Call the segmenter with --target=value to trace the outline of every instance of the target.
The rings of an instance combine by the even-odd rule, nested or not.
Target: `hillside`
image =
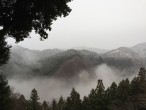
[[[9,77],[27,77],[40,76],[57,77],[61,77],[65,76],[66,77],[70,77],[77,76],[79,72],[80,72],[83,70],[90,71],[91,68],[97,65],[102,63],[102,61],[101,57],[97,54],[96,53],[85,50],[80,50],[82,51],[76,50],[71,49],[73,50],[62,51],[58,49],[54,49],[50,50],[50,49],[42,51],[31,50],[16,46],[12,48],[12,52],[11,57],[8,63],[8,64],[2,66],[0,69],[2,71]]]
[[[52,77],[62,79],[79,79],[81,73],[84,71],[88,77],[94,77],[95,73],[94,69],[96,69],[99,65],[103,64],[107,64],[109,67],[118,69],[120,71],[125,75],[128,74],[133,74],[133,71],[137,70],[141,67],[145,67],[146,65],[145,51],[146,49],[145,43],[143,43],[135,46],[131,48],[123,47],[118,48],[107,52],[103,54],[98,54],[94,52],[87,50],[78,50],[72,49],[64,51],[59,49],[49,49],[41,51],[37,50],[31,50],[18,46],[14,46],[11,50],[11,56],[9,61],[8,64],[1,66],[0,69],[2,71],[9,77],[25,77],[27,78],[36,76],[43,77]]]
[[[39,60],[40,60],[53,55],[58,53],[62,51],[58,49],[50,49],[41,51],[35,50],[31,50],[18,46],[13,46],[11,50],[11,53],[10,58],[7,64],[0,67],[0,70],[4,72],[8,77],[14,77],[14,76],[16,77],[21,76],[26,77],[30,77],[35,74],[36,74],[34,70],[37,68],[41,67],[40,66]]]
[[[108,52],[103,55],[104,62],[110,66],[115,67],[122,71],[123,76],[124,75],[131,74],[133,74],[135,70],[136,72],[140,67],[144,66],[144,64],[142,58],[138,55],[139,54],[135,52],[129,48],[125,47],[120,47],[120,48],[112,50]]]
[[[97,48],[86,47],[82,46],[83,47],[73,47],[73,49],[78,50],[87,50],[92,52],[96,52],[98,54],[103,54],[109,51],[109,50]]]
[[[141,57],[146,58],[146,41],[145,43],[141,43],[136,45],[131,48],[134,52],[138,53]]]
[[[53,56],[49,57],[46,59],[40,61],[42,65],[41,67],[41,71],[43,75],[50,75],[50,76],[54,75],[55,77],[64,78],[70,78],[78,76],[79,74],[82,70],[89,71],[90,71],[90,69],[102,63],[102,59],[101,58],[98,54],[85,50],[76,50],[72,49],[60,53]]]

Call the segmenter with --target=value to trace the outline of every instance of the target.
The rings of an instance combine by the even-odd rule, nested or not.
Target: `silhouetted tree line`
[[[30,96],[30,100],[26,100],[24,96],[19,94],[14,94],[11,90],[8,84],[8,82],[6,78],[3,74],[0,74],[0,110],[146,110],[146,70],[143,68],[141,68],[137,77],[134,77],[131,82],[127,79],[123,80],[118,84],[117,85],[114,81],[111,85],[111,86],[106,89],[105,88],[103,84],[102,80],[98,80],[96,88],[91,90],[90,94],[88,96],[84,96],[82,100],[80,97],[80,94],[73,88],[70,94],[70,96],[65,99],[64,100],[62,96],[58,101],[54,100],[50,103],[49,103],[45,101],[42,103],[39,102],[39,98],[40,99],[38,95],[37,90],[33,89]]]

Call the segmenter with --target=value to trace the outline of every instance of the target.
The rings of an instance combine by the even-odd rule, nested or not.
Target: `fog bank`
[[[34,87],[38,92],[39,97],[40,95],[40,100],[43,101],[43,100],[50,101],[53,99],[57,99],[61,96],[65,97],[65,98],[70,95],[71,90],[73,87],[80,93],[81,97],[82,97],[89,94],[91,89],[96,87],[98,78],[99,79],[102,79],[104,84],[106,88],[110,86],[113,81],[117,83],[123,79],[126,78],[121,75],[122,71],[119,70],[115,68],[112,68],[105,64],[102,64],[94,69],[96,74],[94,78],[89,80],[89,75],[91,74],[86,71],[85,70],[79,73],[79,80],[81,80],[77,83],[68,84],[70,83],[62,80],[58,80],[54,78],[50,78],[46,77],[41,78],[35,77],[31,79],[21,79],[14,77],[16,78],[9,79],[9,84],[16,89],[14,91],[22,94],[27,98],[25,99],[29,99],[31,92],[31,91]],[[130,79],[135,76],[128,76]]]

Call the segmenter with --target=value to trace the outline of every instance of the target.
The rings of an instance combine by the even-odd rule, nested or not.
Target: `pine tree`
[[[117,95],[117,88],[118,88],[116,83],[114,82],[113,82],[110,87],[109,90],[110,88],[110,92],[107,94],[110,96],[111,100],[112,100],[116,99]]]
[[[142,109],[140,110],[145,110],[146,108],[146,72],[145,68],[140,68],[140,70],[138,76],[133,79],[131,83],[131,93],[132,95],[135,108]]]
[[[62,96],[61,96],[58,102],[58,110],[64,110],[65,106],[65,101],[64,101]]]
[[[28,110],[27,102],[24,96],[17,93],[13,94],[13,109],[11,110]]]
[[[30,105],[32,109],[33,110],[38,110],[39,104],[38,100],[40,99],[36,90],[37,89],[33,89],[31,93],[30,100]]]
[[[102,80],[98,80],[97,86],[95,90],[96,94],[104,94],[105,90],[105,88],[103,84]]]
[[[66,103],[67,109],[65,110],[81,110],[81,103],[80,94],[77,92],[76,91],[74,88],[72,89],[69,99],[68,97]]]
[[[145,81],[146,79],[146,72],[145,68],[140,68],[139,75],[138,73],[138,77],[141,81]]]
[[[89,97],[89,105],[91,110],[95,110],[96,108],[96,94],[94,89],[92,89],[88,97]]]
[[[42,105],[42,110],[48,110],[49,108],[49,107],[46,101],[44,101]]]
[[[98,80],[97,86],[95,90],[95,97],[96,95],[95,101],[96,105],[95,103],[96,107],[95,106],[96,110],[107,110],[107,106],[105,100],[105,88],[103,84],[102,80]]]
[[[52,110],[57,110],[57,103],[55,99],[52,101]]]
[[[65,110],[70,110],[71,102],[72,104],[70,97],[67,97],[65,106]]]
[[[1,73],[0,74],[0,110],[10,110],[11,106],[11,92],[10,88],[8,84],[8,79],[7,81],[6,76]]]
[[[118,101],[117,100],[117,85],[114,81],[108,89],[107,87],[107,90],[105,92],[106,102],[108,106],[108,108],[109,110],[113,110],[113,108],[116,104],[117,106]]]
[[[125,80],[122,80],[119,84],[118,89],[117,93],[118,91],[118,97],[122,102],[126,101],[129,97],[128,97],[130,93],[129,89],[130,91],[130,84],[128,79]]]
[[[82,104],[82,109],[85,110],[91,110],[90,103],[90,101],[88,97],[84,96]]]

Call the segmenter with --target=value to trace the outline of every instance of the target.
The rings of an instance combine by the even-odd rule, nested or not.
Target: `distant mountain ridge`
[[[49,49],[41,51],[31,50],[22,47],[16,46],[12,48],[12,52],[11,57],[8,63],[9,64],[3,65],[5,66],[0,67],[0,71],[1,70],[10,77],[17,76],[24,76],[22,77],[29,76],[38,76],[59,77],[63,76],[63,75],[67,77],[72,76],[76,76],[77,74],[78,73],[83,70],[89,71],[92,67],[98,64],[101,64],[101,60],[99,55],[97,53],[88,51],[89,50],[76,50],[72,49],[65,51],[64,51],[57,49]],[[70,65],[70,69],[67,68],[69,68],[69,64]],[[71,71],[69,73],[68,69],[69,70]]]
[[[73,49],[78,50],[87,50],[93,52],[95,52],[99,54],[103,54],[109,51],[110,50],[104,49],[96,48],[86,47],[82,47],[84,46],[80,47],[73,47]]]
[[[85,50],[77,50],[72,49],[65,51],[50,57],[49,57],[46,59],[40,61],[42,64],[41,70],[43,75],[48,75],[60,78],[72,78],[76,77],[76,80],[79,76],[79,74],[82,70],[89,71],[90,71],[90,69],[102,63],[102,61],[99,55],[96,53]],[[90,75],[92,76],[91,73]]]
[[[32,50],[18,46],[16,46],[12,47],[11,52],[11,56],[9,61],[8,64],[4,65],[0,67],[0,71],[2,71],[9,77],[20,77],[18,76],[26,77],[43,76],[67,79],[79,79],[80,75],[81,72],[82,74],[82,71],[86,71],[86,74],[91,77],[94,77],[95,73],[91,70],[102,64],[106,64],[111,67],[117,68],[123,71],[126,71],[125,74],[130,73],[132,74],[132,70],[139,69],[139,67],[144,66],[145,68],[146,64],[146,43],[141,43],[131,48],[123,47],[108,51],[104,51],[101,55],[100,51],[98,55],[97,51],[94,52],[93,50],[91,51],[82,48],[81,50],[77,49],[64,50],[56,49],[47,49],[42,51],[36,50]]]
[[[110,51],[104,54],[108,57],[120,59],[121,58],[128,58],[137,59],[139,57],[138,53],[137,53],[133,51],[129,48],[124,47],[120,47],[120,48],[113,50]]]

